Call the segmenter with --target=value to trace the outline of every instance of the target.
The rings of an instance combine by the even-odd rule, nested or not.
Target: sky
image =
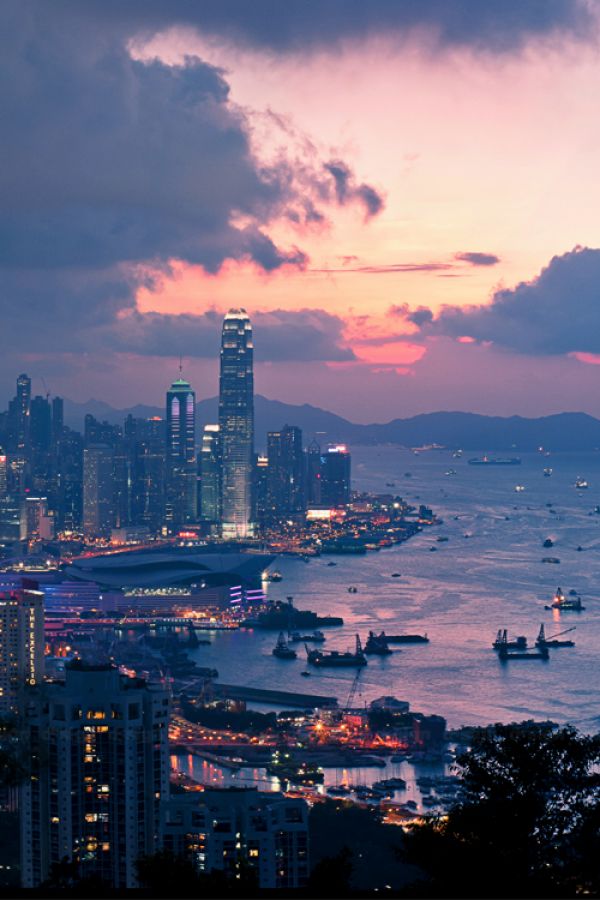
[[[600,144],[600,7],[595,0],[314,0],[288,5],[275,0],[52,0],[5,0],[0,11],[0,135],[4,158],[0,173],[0,310],[4,340],[0,364],[0,399],[11,397],[18,372],[32,374],[34,392],[60,394],[74,400],[102,399],[117,407],[161,401],[180,360],[200,399],[217,393],[221,317],[229,307],[245,307],[254,325],[256,390],[270,398],[325,407],[358,422],[382,421],[434,410],[462,410],[501,415],[539,415],[577,409],[600,416],[600,180],[597,175]]]

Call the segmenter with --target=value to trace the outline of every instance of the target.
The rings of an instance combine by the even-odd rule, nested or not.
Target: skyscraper
[[[348,503],[350,499],[351,467],[351,456],[345,444],[329,447],[321,457],[321,503],[331,506],[338,506]]]
[[[219,425],[208,424],[204,426],[200,463],[201,488],[200,492],[201,502],[201,517],[206,522],[217,523],[220,519],[221,483],[221,455]]]
[[[226,314],[223,324],[220,363],[219,419],[222,459],[222,494],[221,511],[222,533],[224,538],[243,539],[252,536],[254,529],[252,521],[252,480],[254,456],[253,353],[252,330],[249,317],[244,309],[232,309]]]
[[[25,374],[20,374],[17,380],[17,390],[15,400],[17,452],[28,457],[29,449],[30,405],[31,405],[31,379]]]
[[[304,493],[304,461],[302,445],[302,432],[300,428],[286,425],[281,431],[267,433],[268,474],[267,479],[268,504],[271,517],[275,519],[301,512],[305,508]]]
[[[83,456],[83,530],[86,537],[110,537],[111,530],[114,525],[114,488],[113,465],[113,449],[107,445],[99,444],[92,444],[84,449]]]
[[[166,522],[172,530],[176,530],[186,523],[193,522],[197,519],[197,481],[195,435],[195,393],[188,382],[181,377],[173,382],[166,396],[166,424],[167,428],[166,441]]]
[[[4,716],[21,712],[25,684],[35,685],[42,680],[44,672],[44,620],[43,595],[37,588],[37,584],[23,578],[18,586],[0,592],[0,715]]]
[[[162,806],[167,800],[169,785],[168,729],[169,699],[163,687],[121,675],[114,665],[91,665],[76,661],[66,668],[66,681],[43,684],[27,692],[24,716],[24,731],[30,753],[30,775],[20,788],[22,886],[36,887],[47,878],[52,866],[66,859],[74,863],[80,877],[95,876],[115,888],[136,887],[136,860],[157,850]]]

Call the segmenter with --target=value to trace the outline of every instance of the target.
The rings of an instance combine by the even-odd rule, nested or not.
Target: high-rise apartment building
[[[201,518],[207,523],[216,523],[220,522],[221,486],[221,477],[222,467],[219,425],[213,424],[204,425],[200,458],[200,508]]]
[[[188,382],[181,377],[173,382],[166,396],[166,521],[171,530],[176,530],[185,524],[197,520],[197,474],[195,428],[195,394]]]
[[[20,788],[21,848],[22,886],[37,887],[47,878],[52,866],[66,859],[76,864],[80,877],[97,877],[115,889],[136,887],[136,860],[158,848],[162,805],[167,801],[169,786],[168,724],[170,699],[162,687],[124,676],[112,665],[91,665],[76,661],[66,666],[64,682],[45,683],[27,692],[24,713],[24,729],[30,752],[30,777]]]
[[[321,465],[321,449],[319,444],[314,438],[308,446],[305,455],[305,482],[306,500],[308,505],[319,505],[321,502],[321,482],[322,478]]]
[[[114,524],[114,493],[113,448],[103,444],[92,444],[84,449],[83,454],[83,532],[86,537],[110,537],[111,530]]]
[[[37,583],[22,578],[19,586],[0,591],[0,716],[14,715],[21,712],[25,685],[34,685],[42,680],[44,672],[44,618],[43,595],[37,588]]]
[[[268,474],[267,479],[267,492],[269,510],[272,520],[302,512],[305,508],[304,485],[304,458],[302,444],[302,432],[300,428],[287,425],[279,431],[267,433]]]
[[[232,309],[226,314],[223,324],[220,358],[219,415],[222,461],[222,485],[221,518],[222,534],[224,538],[243,539],[252,536],[254,530],[252,520],[252,481],[254,458],[253,345],[250,319],[244,309]]]
[[[8,459],[6,454],[0,446],[0,500],[6,497],[8,493]]]
[[[199,872],[224,871],[235,877],[244,869],[255,870],[260,889],[295,889],[305,887],[308,879],[309,863],[308,830],[308,809],[305,800],[285,797],[280,793],[259,792],[255,789],[235,788],[231,789],[207,789],[201,793],[175,794],[165,808],[162,829],[163,846],[175,854],[191,861]]]

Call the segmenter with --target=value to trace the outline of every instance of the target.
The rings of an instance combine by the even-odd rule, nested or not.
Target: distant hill
[[[450,447],[481,451],[490,450],[534,450],[541,446],[555,450],[591,450],[600,447],[600,420],[583,413],[562,413],[539,418],[509,417],[495,417],[463,412],[439,412],[419,415],[404,419],[395,419],[387,423],[363,425],[353,423],[335,414],[308,404],[294,405],[256,395],[255,401],[255,424],[257,449],[264,449],[267,431],[280,429],[285,424],[300,426],[306,443],[316,436],[320,443],[339,442],[363,444],[396,443],[411,447],[435,443]],[[82,405],[65,399],[65,423],[74,428],[82,429],[86,412],[114,424],[121,423],[128,414],[143,418],[164,414],[163,408],[141,405],[119,410],[101,401],[91,400]],[[198,432],[207,423],[217,421],[217,397],[201,400],[197,405]]]

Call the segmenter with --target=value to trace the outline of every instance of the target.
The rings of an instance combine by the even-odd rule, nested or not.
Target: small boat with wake
[[[316,630],[311,633],[302,634],[298,631],[292,632],[288,637],[288,642],[292,643],[301,642],[311,642],[322,643],[326,641],[326,638],[322,631]]]

